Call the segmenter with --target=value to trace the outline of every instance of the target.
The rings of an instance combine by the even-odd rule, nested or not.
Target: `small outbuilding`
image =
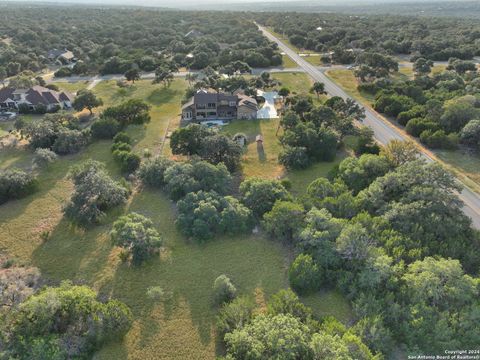
[[[241,133],[238,133],[233,136],[233,141],[237,142],[239,145],[243,147],[247,145],[247,137],[245,134]]]
[[[263,144],[263,136],[259,134],[260,135],[257,135],[255,140],[259,146],[260,145]]]

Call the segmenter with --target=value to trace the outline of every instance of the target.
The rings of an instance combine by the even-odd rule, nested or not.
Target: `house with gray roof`
[[[230,94],[218,92],[212,92],[201,89],[186,103],[182,107],[182,120],[190,122],[199,122],[211,120],[255,119],[258,108],[257,100],[253,98],[240,93],[236,94]]]
[[[66,65],[76,61],[74,60],[76,60],[74,55],[73,52],[66,49],[53,49],[49,51],[47,56],[49,60],[53,62],[58,61],[63,64]]]
[[[28,89],[19,89],[8,87],[0,89],[0,109],[18,109],[22,105],[27,106],[31,110],[35,110],[42,107],[48,111],[53,111],[57,109],[71,109],[74,96],[67,92],[59,92],[40,86],[34,86]]]

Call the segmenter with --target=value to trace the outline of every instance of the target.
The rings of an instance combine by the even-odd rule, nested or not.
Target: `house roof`
[[[230,101],[231,102],[235,102],[235,106],[245,106],[253,110],[257,110],[257,101],[253,98],[243,94],[229,94],[223,93],[211,92],[205,89],[201,89],[186,103],[182,106],[182,110],[186,109],[193,106],[194,104],[199,105],[206,105],[209,103],[215,103],[217,104],[223,101],[225,101],[229,103],[227,106],[230,106]]]
[[[61,101],[68,101],[73,102],[74,98],[75,97],[71,94],[67,92],[61,92],[59,95],[60,102]]]
[[[238,106],[244,106],[251,109],[252,110],[257,110],[258,108],[257,102],[256,99],[253,98],[248,96],[239,94],[238,96],[239,100]]]
[[[182,106],[182,111],[188,108],[193,106],[194,102],[194,98],[192,97],[189,101]]]
[[[185,34],[185,37],[198,37],[203,35],[203,33],[195,29],[193,29],[191,30]]]
[[[209,103],[217,103],[221,101],[225,101],[238,103],[237,102],[237,96],[223,93],[209,92],[205,90],[200,90],[194,95],[194,99],[193,100],[195,104],[201,105],[205,105]]]
[[[39,104],[50,105],[58,104],[63,101],[73,101],[73,96],[66,92],[58,92],[38,85],[27,89],[4,88],[0,90],[0,102],[4,102],[5,100],[13,98],[13,94],[25,94],[25,100],[35,106]]]
[[[66,49],[53,49],[48,52],[48,58],[55,59],[61,57],[67,60],[70,60],[74,58],[74,53]]]
[[[7,99],[11,99],[13,94],[15,90],[14,88],[7,88],[9,87],[0,89],[0,102],[2,103],[6,101]]]

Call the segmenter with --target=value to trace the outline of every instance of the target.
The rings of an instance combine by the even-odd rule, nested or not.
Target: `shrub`
[[[460,134],[460,139],[463,144],[480,148],[480,120],[471,120],[465,126],[462,130]]]
[[[26,196],[32,193],[36,190],[37,186],[37,182],[35,178],[31,175],[20,169],[13,168],[13,169],[0,170],[0,204],[4,203],[9,200],[14,199],[18,199]]]
[[[118,132],[113,138],[113,142],[116,143],[124,143],[131,144],[131,138],[124,132]]]
[[[59,131],[56,139],[53,144],[52,149],[57,153],[63,155],[68,154],[72,154],[77,152],[88,143],[88,134],[82,131],[66,129],[64,128]]]
[[[135,172],[140,166],[141,160],[140,156],[129,151],[115,150],[113,154],[115,159],[120,166],[121,172],[130,174]]]
[[[115,153],[117,151],[122,151],[129,152],[132,150],[131,145],[125,142],[114,142],[111,147],[112,154],[113,153]]]
[[[21,114],[28,114],[32,112],[28,104],[19,104],[18,108],[18,112]]]
[[[62,67],[58,69],[54,74],[55,77],[68,77],[72,76],[72,69],[71,69],[67,67]]]
[[[313,292],[318,290],[321,279],[320,280],[321,273],[318,267],[314,262],[311,256],[306,254],[300,254],[294,261],[291,265],[288,273],[290,285],[299,293],[306,293]]]
[[[156,158],[148,160],[142,163],[139,169],[138,174],[144,185],[160,188],[166,184],[165,179],[165,171],[175,163],[171,160],[164,157],[156,157]]]
[[[433,130],[424,130],[420,135],[420,141],[427,146],[434,149],[438,148],[449,149],[455,149],[458,142],[458,138],[456,134],[452,134],[446,135],[443,130],[431,131]]]
[[[37,148],[33,160],[34,165],[35,165],[39,167],[44,167],[52,163],[56,160],[57,160],[58,156],[57,154],[49,149],[41,148]]]
[[[377,84],[373,83],[362,83],[358,85],[357,88],[360,92],[364,92],[372,95],[377,93],[380,89],[380,88]]]
[[[237,290],[230,280],[226,275],[222,274],[215,279],[213,287],[214,298],[215,304],[221,304],[229,302],[235,298]]]
[[[115,119],[109,118],[102,118],[92,122],[91,129],[92,137],[98,139],[111,139],[119,132],[120,128],[120,124]]]
[[[439,129],[439,125],[436,123],[420,118],[414,118],[410,120],[409,120],[407,124],[405,129],[407,132],[409,134],[416,137],[419,137],[422,132],[426,130],[435,131]]]
[[[147,289],[146,295],[149,299],[153,300],[158,301],[163,299],[165,295],[165,291],[159,286],[152,286]]]

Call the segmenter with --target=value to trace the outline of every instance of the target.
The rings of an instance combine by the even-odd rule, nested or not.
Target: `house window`
[[[236,102],[234,101],[230,101],[229,106],[234,107],[236,106]]]
[[[215,108],[216,107],[216,103],[208,103],[208,108]]]

